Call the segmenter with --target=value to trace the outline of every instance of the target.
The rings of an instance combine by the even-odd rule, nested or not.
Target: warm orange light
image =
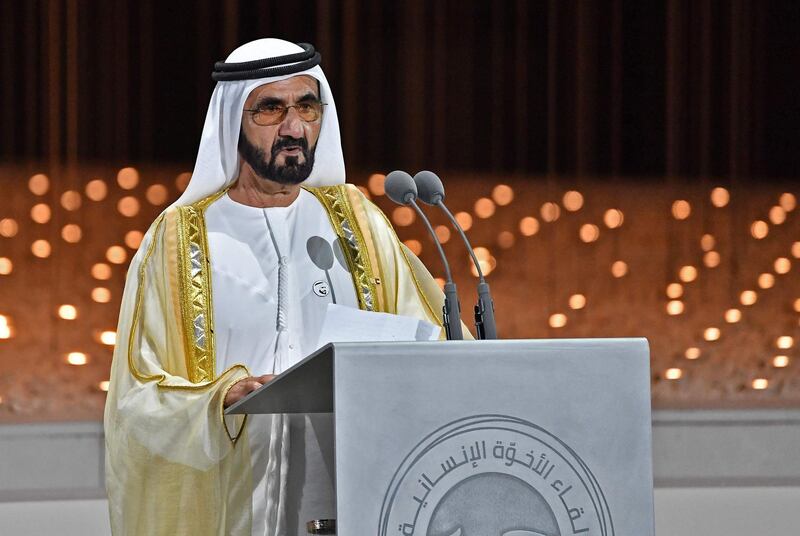
[[[795,209],[797,204],[795,195],[787,192],[782,194],[779,200],[779,204],[786,212],[790,212]]]
[[[628,265],[623,261],[619,260],[612,263],[611,270],[613,277],[618,278],[624,277],[628,272]]]
[[[17,221],[11,218],[5,218],[0,221],[0,236],[8,238],[15,236],[18,232],[19,227]]]
[[[422,245],[420,241],[415,239],[411,239],[403,242],[409,250],[413,253],[418,256],[422,253]]]
[[[476,258],[479,260],[488,260],[491,256],[491,252],[485,247],[476,247],[472,249]]]
[[[709,268],[714,268],[718,266],[721,262],[721,258],[719,253],[715,251],[710,251],[704,254],[703,261],[705,266]]]
[[[685,200],[676,200],[672,206],[672,214],[675,219],[681,220],[685,220],[690,216],[691,212],[691,206],[689,202]]]
[[[729,203],[730,197],[729,191],[722,187],[715,187],[711,192],[711,196],[710,196],[712,204],[716,207],[721,208],[725,206]]]
[[[498,234],[497,241],[498,245],[503,249],[509,249],[514,245],[515,241],[515,236],[512,232],[508,231],[503,231]]]
[[[667,313],[672,316],[681,315],[684,311],[684,303],[679,300],[672,300],[667,303],[666,308]]]
[[[679,278],[682,282],[687,283],[694,281],[697,277],[697,269],[693,266],[687,265],[680,268],[679,273]]]
[[[100,341],[102,344],[112,346],[116,344],[116,331],[103,331],[100,335]]]
[[[116,264],[123,264],[127,259],[127,254],[125,250],[122,246],[112,246],[107,249],[106,253],[106,257],[109,262]]]
[[[472,216],[466,212],[459,212],[454,215],[460,227],[465,231],[469,230],[472,226],[473,222]]]
[[[384,174],[377,173],[370,175],[368,181],[368,187],[370,191],[373,195],[380,196],[385,195],[385,180],[386,176]]]
[[[529,216],[524,218],[520,221],[519,226],[520,232],[525,236],[533,236],[539,231],[540,225],[537,219]]]
[[[621,210],[617,209],[608,209],[604,214],[604,222],[607,227],[611,229],[615,229],[621,227],[624,221],[624,215]]]
[[[694,360],[698,359],[701,355],[701,351],[699,348],[695,347],[689,347],[685,352],[685,358],[690,360]]]
[[[191,172],[184,172],[179,174],[176,178],[175,183],[176,187],[179,192],[184,192],[188,186],[191,179]]]
[[[735,308],[731,308],[726,311],[724,316],[726,322],[731,323],[736,323],[741,320],[742,314],[740,310]]]
[[[169,192],[165,185],[161,184],[153,184],[147,188],[146,193],[146,198],[149,203],[155,206],[163,205],[167,200],[169,196]]]
[[[61,235],[63,240],[69,243],[76,243],[80,241],[82,236],[82,231],[79,225],[75,224],[67,224],[62,228]]]
[[[63,208],[68,211],[74,211],[79,209],[81,205],[81,197],[79,192],[72,190],[68,190],[61,195],[60,202]]]
[[[0,257],[0,275],[8,275],[12,273],[13,269],[13,262],[9,258],[5,257]]]
[[[770,222],[776,225],[779,225],[785,222],[786,218],[786,211],[780,206],[772,206],[769,212],[769,218]]]
[[[496,208],[495,204],[491,199],[487,198],[479,198],[475,203],[474,207],[474,211],[477,217],[484,219],[491,217],[495,212]]]
[[[549,323],[550,327],[555,328],[560,328],[564,327],[567,323],[567,316],[561,313],[557,313],[549,316]]]
[[[139,175],[138,171],[134,168],[131,167],[121,168],[117,175],[117,181],[120,187],[127,190],[131,190],[137,186],[139,182]]]
[[[791,262],[788,258],[780,257],[774,263],[774,271],[778,274],[782,275],[788,273],[791,269]]]
[[[741,293],[740,297],[740,301],[743,305],[748,306],[755,304],[757,300],[757,293],[752,290],[746,290]]]
[[[110,381],[106,380],[105,380],[98,383],[98,389],[103,392],[107,392],[109,390],[110,386]]]
[[[499,184],[493,189],[492,194],[492,198],[496,204],[501,206],[505,206],[509,204],[513,201],[514,197],[514,193],[513,189],[509,186],[504,184]]]
[[[413,209],[409,207],[405,206],[396,207],[393,211],[392,218],[393,222],[397,225],[403,227],[411,225],[415,221],[416,215]]]
[[[701,239],[700,243],[702,251],[711,251],[714,247],[716,243],[714,236],[710,234],[704,234]]]
[[[675,299],[679,298],[683,295],[684,289],[683,291],[683,286],[679,283],[670,283],[666,289],[666,293],[669,298]]]
[[[791,252],[793,257],[798,258],[800,258],[800,241],[795,241],[797,242],[794,242],[791,248]]]
[[[50,182],[47,176],[43,174],[35,174],[29,179],[28,184],[29,190],[34,194],[40,196],[44,195],[49,190]]]
[[[103,263],[97,263],[92,266],[91,273],[92,277],[99,280],[106,280],[110,279],[112,275],[112,271],[111,267],[107,264]]]
[[[63,304],[58,309],[58,316],[63,319],[68,320],[73,320],[77,318],[78,312],[76,307],[72,305],[68,304]]]
[[[437,225],[434,230],[441,244],[443,244],[448,242],[451,236],[450,228],[444,225]]]
[[[586,305],[586,301],[587,303],[586,297],[582,294],[575,294],[569,297],[569,307],[574,310],[578,310],[583,309]]]
[[[67,363],[74,366],[79,366],[86,365],[88,361],[88,357],[85,353],[81,352],[71,352],[67,354],[66,359]]]
[[[794,339],[790,336],[781,336],[776,339],[776,346],[781,349],[787,349],[792,348],[794,344]]]
[[[132,249],[138,249],[142,241],[143,237],[143,232],[136,230],[132,230],[127,232],[124,238],[125,245]]]
[[[784,368],[788,366],[790,361],[788,356],[784,355],[778,355],[773,358],[772,362],[772,366],[776,368]]]
[[[751,226],[751,234],[754,238],[758,239],[762,239],[766,237],[769,231],[769,228],[767,223],[761,220],[755,220]]]
[[[770,273],[761,273],[758,278],[758,286],[763,289],[768,289],[774,286],[775,281],[775,277]]]
[[[30,213],[31,219],[35,222],[40,224],[44,224],[50,221],[51,217],[51,209],[47,204],[41,203],[33,206]]]
[[[579,233],[580,238],[583,242],[588,243],[598,240],[600,234],[599,227],[593,224],[585,224],[581,226]]]
[[[473,250],[477,259],[482,272],[485,276],[490,274],[497,266],[497,262],[488,249],[484,247],[475,247]],[[470,264],[471,273],[476,277],[479,275],[477,269],[471,262]]]
[[[102,287],[95,287],[91,292],[91,296],[92,300],[98,303],[108,303],[111,298],[111,293],[109,289]]]
[[[139,200],[132,196],[127,196],[122,198],[118,201],[117,208],[120,214],[126,217],[132,217],[139,213],[140,205]]]
[[[47,258],[51,253],[52,249],[50,244],[47,240],[41,239],[33,242],[31,246],[31,251],[33,255],[39,258]]]
[[[683,374],[682,369],[678,368],[670,368],[665,371],[665,378],[669,380],[677,380],[681,378]]]
[[[800,298],[799,298],[794,301],[793,307],[796,312],[800,312]]]
[[[582,194],[577,191],[572,190],[566,192],[563,197],[563,203],[566,210],[571,212],[575,212],[579,210],[583,207],[584,203],[584,198]]]
[[[95,179],[88,182],[85,188],[85,193],[88,198],[93,201],[99,201],[103,200],[107,196],[108,190],[106,183],[100,179]]]
[[[768,380],[764,378],[757,378],[752,381],[752,388],[756,390],[763,390],[767,388],[769,384]]]
[[[440,289],[444,290],[444,286],[446,282],[444,278],[435,278],[435,280]]]
[[[721,336],[721,332],[719,328],[714,327],[706,328],[703,335],[705,340],[711,342],[719,340]]]
[[[556,221],[560,216],[560,207],[555,203],[551,202],[547,202],[542,205],[540,212],[543,221],[550,223]]]

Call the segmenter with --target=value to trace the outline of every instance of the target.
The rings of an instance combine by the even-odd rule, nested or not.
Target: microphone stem
[[[485,280],[480,264],[474,253],[473,249],[463,230],[453,215],[440,199],[434,204],[444,211],[454,227],[459,233],[471,257],[479,276],[478,293],[478,304],[476,305],[475,312],[476,329],[479,339],[497,339],[496,321],[494,314],[494,307],[489,287]]]
[[[411,199],[409,203],[415,210],[417,213],[433,239],[443,263],[447,282],[453,282],[449,265],[442,247],[435,232],[430,223],[415,200]]]
[[[458,299],[456,286],[453,281],[449,265],[442,247],[435,232],[432,227],[429,221],[414,199],[409,199],[408,203],[414,208],[430,234],[438,250],[445,269],[446,281],[444,288],[445,297],[442,318],[448,340],[462,340],[463,338],[460,315],[460,305]]]
[[[479,262],[463,230],[453,215],[440,199],[436,204],[441,210],[443,210],[453,225],[453,226],[459,233],[470,255],[478,273],[480,283],[486,282]]]

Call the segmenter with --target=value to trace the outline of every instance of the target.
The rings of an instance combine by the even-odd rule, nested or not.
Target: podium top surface
[[[423,356],[428,359],[480,358],[487,366],[491,366],[493,360],[516,359],[534,359],[545,356],[569,355],[589,359],[596,355],[603,356],[622,354],[633,354],[642,357],[646,362],[649,357],[648,342],[643,338],[600,338],[564,339],[501,340],[410,342],[381,342],[335,343],[327,344],[281,374],[276,379],[250,394],[228,408],[225,414],[322,413],[334,412],[334,369],[336,356],[358,359],[389,357],[399,359]],[[415,360],[413,367],[422,365]]]

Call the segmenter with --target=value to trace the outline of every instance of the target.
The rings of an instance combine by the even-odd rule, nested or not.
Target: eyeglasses
[[[244,111],[251,113],[251,117],[256,124],[260,126],[269,126],[276,125],[284,121],[290,108],[294,108],[297,112],[300,119],[306,122],[312,122],[317,120],[322,116],[322,107],[328,104],[319,101],[308,100],[292,105],[286,106],[278,104],[267,104],[258,108],[252,109],[244,109]]]

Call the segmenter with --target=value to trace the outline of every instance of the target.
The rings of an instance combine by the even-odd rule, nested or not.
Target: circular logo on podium
[[[600,485],[589,468],[572,448],[548,431],[528,421],[504,415],[476,415],[451,422],[433,432],[417,444],[397,469],[383,498],[378,536],[615,536],[610,510]]]

